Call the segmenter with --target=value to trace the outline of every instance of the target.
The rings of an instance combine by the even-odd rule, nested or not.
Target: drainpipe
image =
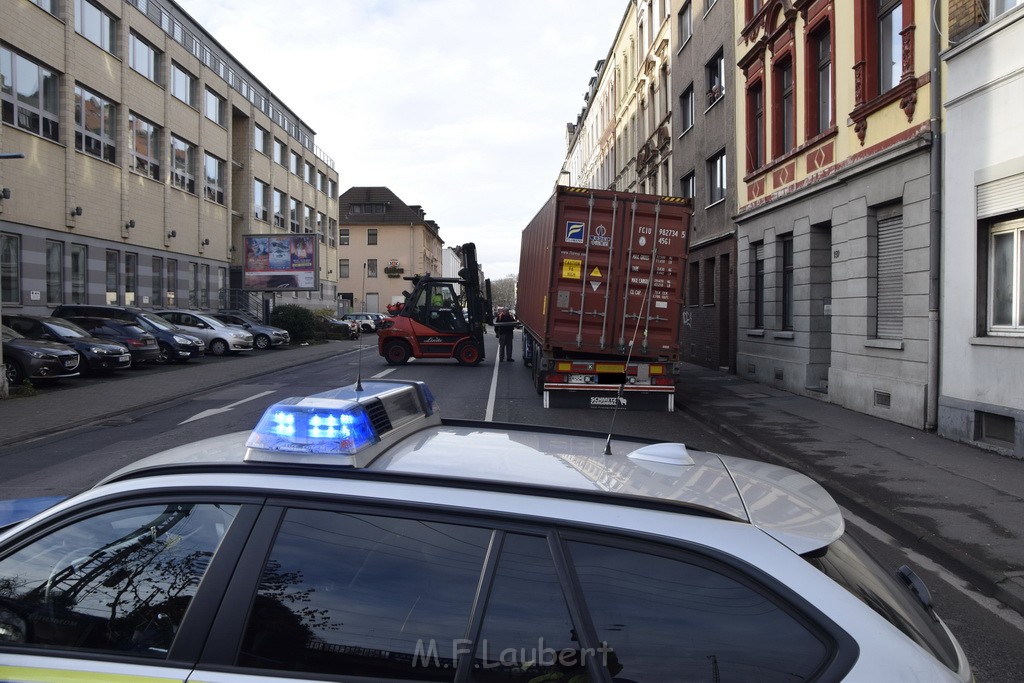
[[[932,3],[930,30],[930,120],[931,142],[930,167],[930,203],[929,320],[928,379],[927,407],[925,426],[926,431],[936,431],[937,422],[940,370],[940,315],[942,204],[942,120],[941,113],[942,99],[940,71],[940,49],[939,12],[941,3],[936,0]]]

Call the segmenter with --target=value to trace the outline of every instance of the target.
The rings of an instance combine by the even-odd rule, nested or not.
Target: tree
[[[518,276],[514,274],[509,274],[504,277],[491,282],[491,286],[492,302],[495,307],[500,307],[515,308],[516,300]]]

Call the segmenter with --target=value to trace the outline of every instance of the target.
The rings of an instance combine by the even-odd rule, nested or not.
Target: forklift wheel
[[[479,365],[483,358],[479,348],[475,343],[468,341],[464,341],[455,348],[455,357],[460,365],[471,366]]]
[[[410,357],[411,351],[407,343],[400,341],[391,341],[384,347],[384,357],[388,364],[393,365],[401,365],[406,364]]]

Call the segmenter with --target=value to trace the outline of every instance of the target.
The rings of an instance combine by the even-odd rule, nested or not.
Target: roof
[[[422,225],[435,234],[440,230],[436,222],[425,218],[425,212],[420,205],[408,205],[386,186],[373,187],[351,187],[339,196],[339,225],[377,225],[398,224],[402,225],[417,224]],[[367,213],[357,212],[353,207],[362,205],[380,205],[384,207],[384,211],[380,213]]]

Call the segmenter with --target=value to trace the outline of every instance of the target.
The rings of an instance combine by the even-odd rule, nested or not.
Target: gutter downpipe
[[[930,215],[929,224],[930,242],[929,265],[929,318],[928,387],[925,429],[931,433],[937,430],[937,422],[940,370],[941,241],[942,235],[942,180],[943,160],[941,107],[942,103],[940,45],[939,17],[940,1],[933,0],[930,27],[930,121],[931,143],[930,166]]]

